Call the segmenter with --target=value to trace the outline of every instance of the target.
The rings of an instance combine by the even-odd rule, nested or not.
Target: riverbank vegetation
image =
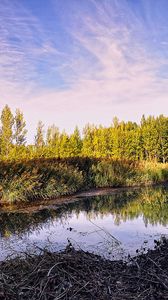
[[[146,185],[150,185],[167,181],[168,177],[168,164],[141,162],[137,162],[131,161],[104,159],[81,158],[57,159],[36,159],[25,161],[15,161],[9,162],[1,161],[0,166],[0,199],[1,203],[12,203],[18,201],[33,201],[43,199],[50,199],[56,197],[67,195],[71,195],[82,190],[86,190],[91,188],[108,187],[137,186]]]
[[[104,187],[114,187],[144,185],[148,185],[167,181],[168,177],[168,118],[162,115],[156,118],[151,116],[147,118],[143,116],[139,125],[134,122],[124,122],[114,118],[112,124],[108,127],[89,125],[85,127],[81,136],[79,129],[77,127],[72,134],[68,134],[59,130],[55,125],[49,126],[45,135],[44,130],[44,126],[41,121],[38,124],[33,144],[26,144],[26,138],[27,130],[23,114],[18,108],[14,115],[7,105],[3,108],[0,118],[1,122],[0,139],[0,203],[9,203],[17,201],[29,201],[37,199],[46,199],[60,196],[73,194],[79,191],[91,188]]]
[[[0,300],[18,299],[22,300],[31,299],[51,300],[58,299],[88,300],[94,299],[107,300],[111,299],[116,300],[138,299],[143,300],[162,300],[167,299],[168,291],[168,243],[165,238],[161,244],[156,241],[156,250],[149,250],[147,254],[142,254],[130,260],[128,264],[121,261],[113,261],[105,260],[98,256],[81,250],[77,251],[69,245],[64,252],[58,253],[51,253],[46,250],[41,250],[41,255],[31,256],[29,253],[25,254],[25,258],[17,258],[8,260],[0,263]]]

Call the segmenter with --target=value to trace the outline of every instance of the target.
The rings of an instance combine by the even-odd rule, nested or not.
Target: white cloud
[[[2,20],[2,27],[0,37],[0,60],[1,64],[0,75],[0,97],[6,101],[14,107],[19,106],[24,110],[30,128],[34,126],[38,119],[42,119],[46,123],[55,123],[62,128],[70,128],[78,124],[82,126],[87,122],[93,122],[107,124],[111,121],[114,115],[118,115],[120,118],[137,120],[143,113],[152,114],[163,113],[168,114],[167,98],[168,94],[168,78],[158,77],[158,71],[167,62],[163,57],[155,56],[153,52],[149,53],[143,37],[144,26],[136,15],[118,1],[107,1],[102,2],[92,1],[95,6],[94,14],[86,15],[81,12],[78,18],[73,17],[73,27],[66,29],[73,38],[74,48],[72,55],[61,53],[55,47],[54,42],[55,36],[49,40],[47,34],[37,18],[20,6],[16,17],[10,0]],[[48,64],[47,71],[56,69],[69,87],[63,90],[44,88],[38,86],[36,80],[43,76],[37,69],[37,63],[40,59]],[[20,46],[14,47],[14,43],[10,43],[10,38],[21,39]],[[15,24],[13,30],[11,24]]]
[[[43,74],[38,71],[40,63],[46,63],[46,69],[48,70],[53,67],[55,59],[61,54],[54,46],[47,33],[43,28],[43,26],[38,19],[31,12],[24,8],[21,1],[16,1],[2,0],[0,3],[0,16],[1,20],[0,33],[0,95],[1,99],[4,95],[8,102],[13,93],[13,95],[21,93],[25,96],[30,92],[34,91],[38,85],[38,81]]]

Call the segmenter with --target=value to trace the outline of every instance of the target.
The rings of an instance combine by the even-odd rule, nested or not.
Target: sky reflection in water
[[[157,187],[153,188],[143,188],[140,190],[131,190],[110,195],[98,196],[82,199],[78,202],[69,204],[57,209],[44,210],[37,213],[0,213],[0,259],[2,260],[10,254],[27,250],[34,251],[39,251],[38,247],[42,248],[46,247],[52,250],[60,250],[64,248],[69,241],[76,247],[97,253],[111,259],[123,257],[129,253],[132,255],[136,254],[136,249],[144,248],[153,248],[154,245],[153,240],[158,239],[163,235],[167,235],[168,231],[168,189],[165,187]]]

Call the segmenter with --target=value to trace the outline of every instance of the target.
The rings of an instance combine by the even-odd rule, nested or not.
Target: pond
[[[78,248],[96,253],[110,259],[116,259],[125,258],[128,254],[132,255],[136,255],[137,249],[142,250],[154,247],[154,240],[158,240],[163,236],[167,236],[168,232],[168,187],[164,186],[148,188],[131,189],[106,195],[86,197],[81,198],[76,202],[67,204],[60,207],[53,206],[48,209],[41,210],[37,212],[0,212],[0,261],[11,255],[15,255],[26,251],[39,252],[45,247],[52,251],[64,249],[68,243]]]

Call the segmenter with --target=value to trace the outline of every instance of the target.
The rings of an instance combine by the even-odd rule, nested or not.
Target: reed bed
[[[91,188],[108,187],[118,187],[133,186],[150,185],[164,182],[168,180],[168,164],[148,162],[140,162],[121,160],[86,158],[75,157],[77,158],[57,159],[36,159],[17,162],[3,161],[0,162],[0,203],[10,203],[26,201],[34,201],[37,199],[50,199],[66,195],[70,195],[83,190],[87,190]]]

